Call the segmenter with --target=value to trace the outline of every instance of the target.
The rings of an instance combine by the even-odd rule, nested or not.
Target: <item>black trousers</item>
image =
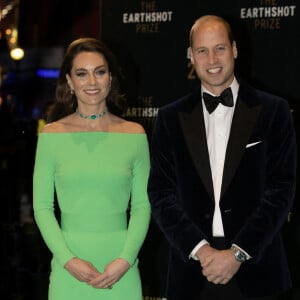
[[[234,276],[226,285],[216,284],[218,285],[206,281],[204,288],[201,294],[200,300],[280,300],[280,295],[269,296],[265,297],[255,298],[244,297],[241,293]],[[215,238],[210,242],[211,246],[219,250],[228,249],[229,245],[226,245],[225,238]]]

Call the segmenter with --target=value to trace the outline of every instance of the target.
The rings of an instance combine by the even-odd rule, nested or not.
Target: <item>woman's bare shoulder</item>
[[[143,127],[140,123],[135,122],[126,120],[121,118],[117,118],[115,123],[116,125],[116,130],[119,131],[126,133],[145,133],[145,131]]]
[[[129,133],[145,133],[145,131],[142,125],[136,122],[130,121],[126,121],[124,126],[127,130],[126,131],[128,130]]]
[[[43,133],[67,132],[70,131],[69,128],[70,126],[69,121],[70,117],[68,116],[66,117],[61,119],[54,122],[49,123],[44,126],[41,131]]]
[[[44,126],[41,131],[43,133],[49,133],[62,132],[64,131],[64,127],[62,123],[58,122],[51,122],[53,123],[49,123]]]

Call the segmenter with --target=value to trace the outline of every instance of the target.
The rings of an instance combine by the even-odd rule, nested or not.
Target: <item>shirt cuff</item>
[[[189,259],[191,259],[191,258],[195,260],[199,260],[198,259],[196,255],[196,252],[203,246],[207,244],[210,244],[204,239],[202,240],[196,245],[192,251],[189,256]]]

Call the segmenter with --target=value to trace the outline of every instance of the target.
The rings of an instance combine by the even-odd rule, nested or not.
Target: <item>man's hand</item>
[[[196,256],[200,262],[202,268],[204,268],[210,264],[212,262],[213,254],[217,252],[219,250],[217,250],[209,245],[210,244],[205,244],[201,248],[200,247],[196,253]]]
[[[65,264],[64,268],[78,280],[83,282],[87,282],[91,280],[101,274],[98,271],[90,262],[77,258],[72,258]]]
[[[230,250],[222,250],[216,252],[210,257],[211,261],[209,264],[204,267],[202,271],[203,275],[207,278],[207,280],[215,284],[227,284],[236,273],[240,269],[241,263],[236,260],[233,254]]]
[[[209,281],[215,284],[227,284],[236,273],[240,269],[241,263],[236,260],[233,254],[230,250],[217,250],[213,248],[208,245],[205,245],[199,249],[196,254],[200,262],[202,269],[202,273],[207,279]]]
[[[125,274],[130,267],[130,265],[126,260],[119,258],[117,258],[107,265],[103,273],[97,276],[89,281],[88,284],[93,286],[95,288],[112,288],[115,283]]]

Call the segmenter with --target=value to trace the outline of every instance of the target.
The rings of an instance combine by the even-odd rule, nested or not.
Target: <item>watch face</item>
[[[236,259],[240,262],[244,262],[246,259],[246,255],[242,252],[239,250],[237,251],[236,251],[235,255]]]
[[[237,261],[242,262],[246,261],[247,259],[247,255],[239,249],[233,246],[231,249],[231,250],[233,253]]]

